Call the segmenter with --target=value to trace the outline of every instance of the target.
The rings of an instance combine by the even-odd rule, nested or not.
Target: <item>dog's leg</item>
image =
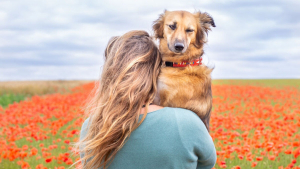
[[[167,90],[161,90],[160,93],[160,101],[159,105],[165,107],[170,107],[170,105],[168,105],[168,101],[170,99],[168,98],[170,95]]]
[[[186,108],[191,110],[193,111],[201,118],[205,125],[208,131],[209,131],[209,125],[212,107],[212,95],[211,84],[211,80],[212,79],[208,78],[203,82],[201,98],[196,98],[189,100],[186,104],[187,107]]]
[[[153,99],[153,104],[158,105],[160,105],[160,102],[159,91],[158,91],[155,96],[154,101]]]
[[[201,98],[203,99],[195,100],[191,100],[186,103],[186,108],[196,113],[201,119],[205,125],[208,131],[209,131],[209,125],[211,113],[212,105],[212,99],[208,98]]]

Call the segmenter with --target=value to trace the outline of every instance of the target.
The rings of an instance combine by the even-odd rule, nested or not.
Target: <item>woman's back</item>
[[[148,113],[146,118],[140,126],[135,130],[131,134],[124,146],[119,150],[111,164],[107,167],[110,169],[118,168],[127,169],[151,169],[168,168],[172,169],[195,168],[199,168],[204,169],[213,167],[216,161],[216,151],[212,140],[204,124],[196,114],[186,109],[165,107],[165,108]],[[82,127],[80,138],[81,140],[85,135],[87,130],[88,118],[84,123]],[[143,115],[139,115],[141,120]],[[84,157],[82,153],[80,157]]]

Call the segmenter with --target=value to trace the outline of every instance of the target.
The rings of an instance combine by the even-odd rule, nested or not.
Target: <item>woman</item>
[[[153,100],[157,90],[156,85],[158,76],[162,62],[160,54],[158,49],[147,32],[143,31],[131,31],[119,37],[115,37],[110,40],[105,52],[106,59],[99,85],[97,87],[97,91],[92,102],[88,107],[87,114],[89,117],[82,126],[79,143],[81,160],[84,168],[139,169],[148,169],[170,168],[174,169],[191,168],[212,168],[216,161],[216,151],[212,139],[207,131],[205,126],[198,116],[191,111],[179,108],[161,107],[157,105],[149,105]]]

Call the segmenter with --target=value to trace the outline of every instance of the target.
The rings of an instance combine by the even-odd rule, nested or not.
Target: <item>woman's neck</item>
[[[164,108],[165,107],[163,107],[156,105],[149,105],[148,109],[148,113],[154,111]],[[147,109],[145,107],[141,109],[141,113],[139,114],[144,114],[144,111]]]

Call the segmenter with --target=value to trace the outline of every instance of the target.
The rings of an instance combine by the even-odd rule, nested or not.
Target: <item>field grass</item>
[[[299,89],[300,89],[300,79],[217,79],[212,81],[213,84],[222,85],[226,84],[227,85],[245,85],[258,86],[273,87],[277,88],[288,87],[295,87]]]
[[[42,95],[56,93],[65,93],[70,91],[70,89],[75,87],[86,83],[91,82],[92,81],[82,80],[67,81],[65,80],[61,80],[57,81],[4,81],[0,82],[0,95],[7,94],[21,94],[30,96],[37,95]]]
[[[300,87],[300,80],[296,79],[287,79],[279,80],[213,80],[212,90],[214,95],[212,115],[210,125],[212,129],[210,133],[214,141],[217,152],[217,162],[215,166],[216,169],[225,168],[233,169],[243,168],[259,168],[257,169],[274,168],[300,168]],[[1,110],[0,106],[0,169],[10,169],[32,167],[30,168],[42,167],[42,166],[53,169],[60,167],[59,169],[67,168],[74,162],[79,159],[78,155],[71,155],[74,151],[69,142],[76,142],[83,120],[84,122],[82,109],[85,101],[93,87],[92,83],[81,85],[77,83],[76,85],[70,84],[55,90],[49,89],[50,92],[40,92],[42,89],[36,94],[30,94],[30,98],[17,104],[10,104]],[[35,89],[39,89],[39,85],[31,85],[31,87],[24,87],[25,92],[21,90],[22,86],[10,93],[17,95],[19,93],[35,93]],[[78,85],[75,90],[70,91],[70,88]],[[10,97],[7,92],[1,96]],[[22,97],[16,99],[22,100]]]
[[[6,107],[10,104],[17,102],[19,102],[23,100],[25,100],[26,96],[27,95],[19,94],[4,94],[0,96],[0,106],[5,107]]]
[[[15,81],[1,82],[0,80],[0,106],[5,107],[6,107],[10,104],[24,100],[29,97],[31,97],[35,95],[44,95],[48,94],[59,93],[63,94],[65,93],[69,93],[71,89],[75,87],[92,81],[87,81],[80,80],[76,81]]]

